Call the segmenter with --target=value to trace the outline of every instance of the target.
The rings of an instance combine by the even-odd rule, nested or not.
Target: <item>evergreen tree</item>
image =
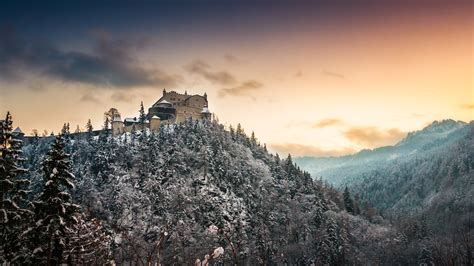
[[[256,145],[257,143],[257,139],[256,139],[254,131],[252,131],[250,140],[252,145]]]
[[[326,231],[321,242],[320,243],[317,256],[317,260],[320,264],[325,265],[339,265],[338,263],[341,259],[342,251],[343,249],[342,244],[343,244],[340,238],[338,225],[333,218],[328,218]]]
[[[86,126],[86,130],[88,133],[92,133],[93,129],[93,127],[90,119],[88,119]]]
[[[236,131],[236,135],[239,137],[243,136],[244,132],[244,131],[240,123],[238,123]]]
[[[143,101],[142,101],[140,106],[139,115],[139,121],[142,125],[145,122],[146,118],[145,112],[143,104]]]
[[[344,191],[343,194],[344,204],[346,211],[352,214],[354,214],[354,204],[347,186],[346,186]]]
[[[30,213],[26,208],[27,203],[26,198],[28,192],[24,188],[29,185],[29,181],[20,177],[22,173],[27,171],[19,165],[23,160],[21,157],[21,148],[22,144],[21,140],[15,139],[12,133],[12,118],[9,112],[8,112],[4,121],[0,121],[0,264],[7,263],[20,263],[23,259],[23,253],[24,247],[21,234],[26,225],[26,221],[28,220]]]
[[[88,120],[85,127],[86,129],[87,134],[87,138],[89,141],[92,137],[93,131],[93,127],[90,119],[88,119]]]
[[[110,121],[108,116],[105,116],[104,122],[103,129],[100,134],[99,136],[99,140],[102,142],[107,142],[110,131],[109,128]]]
[[[67,236],[69,233],[74,232],[74,225],[76,221],[75,215],[79,209],[79,205],[73,204],[69,191],[74,188],[73,180],[74,176],[71,172],[71,164],[69,160],[69,155],[64,152],[65,142],[60,134],[56,139],[42,164],[42,168],[44,173],[44,180],[43,189],[38,198],[34,203],[34,227],[28,233],[32,233],[31,242],[33,253],[32,261],[35,263],[45,264],[49,265],[62,263],[63,254],[69,242]]]

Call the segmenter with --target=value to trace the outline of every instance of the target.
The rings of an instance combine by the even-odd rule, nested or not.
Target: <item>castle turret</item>
[[[204,120],[210,120],[211,118],[212,113],[209,110],[207,106],[208,105],[206,105],[201,112],[201,118]]]
[[[161,124],[161,120],[158,116],[154,115],[150,120],[150,128],[151,132],[158,133],[160,129]]]
[[[112,119],[112,124],[111,122],[112,130],[112,136],[117,136],[123,133],[124,131],[124,123],[121,119],[121,115],[117,112],[118,113],[115,113]]]

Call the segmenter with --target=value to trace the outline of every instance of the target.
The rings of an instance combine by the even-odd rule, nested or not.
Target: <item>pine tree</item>
[[[107,142],[109,134],[109,127],[110,121],[108,116],[106,116],[104,120],[103,130],[102,130],[100,135],[99,136],[99,140],[102,142]]]
[[[92,137],[93,131],[93,127],[90,119],[88,119],[88,120],[85,127],[86,127],[87,137],[87,138],[89,141]]]
[[[142,125],[145,122],[146,118],[145,112],[144,110],[143,101],[142,101],[140,106],[139,115],[139,121]]]
[[[330,217],[327,221],[327,226],[325,234],[319,245],[317,257],[318,262],[323,265],[339,265],[338,263],[341,258],[342,248],[342,242],[339,235],[339,230],[338,225],[334,219]]]
[[[69,155],[64,152],[65,144],[62,136],[58,135],[55,141],[43,162],[42,167],[44,174],[44,186],[42,191],[37,200],[33,202],[35,215],[34,227],[28,233],[32,234],[31,242],[33,253],[32,261],[42,264],[45,263],[48,265],[62,263],[63,253],[66,248],[68,243],[67,234],[74,232],[74,225],[76,221],[75,215],[79,209],[79,205],[73,204],[69,191],[74,188],[73,180],[74,176],[71,172],[71,164],[69,160]]]
[[[236,131],[236,135],[239,137],[243,136],[244,132],[244,131],[240,123],[238,123]]]
[[[257,143],[257,139],[256,139],[254,131],[252,131],[250,140],[252,145],[256,145]]]
[[[21,140],[15,139],[12,133],[12,117],[8,111],[5,120],[0,123],[0,264],[7,263],[20,263],[23,259],[23,253],[24,247],[21,234],[31,213],[26,209],[27,205],[26,197],[28,192],[25,187],[29,185],[29,181],[20,177],[26,170],[19,165],[23,159],[21,157]]]
[[[88,133],[92,133],[93,129],[93,127],[90,119],[88,119],[86,126],[86,130]]]
[[[354,204],[347,186],[346,185],[344,192],[343,191],[344,204],[346,211],[352,214],[354,214]]]

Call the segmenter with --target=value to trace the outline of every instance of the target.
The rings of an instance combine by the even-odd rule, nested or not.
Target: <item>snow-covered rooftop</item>
[[[201,113],[210,113],[209,109],[207,108],[209,107],[204,107]]]
[[[23,133],[22,130],[18,127],[12,132],[15,133]]]
[[[162,104],[171,104],[171,103],[164,99],[158,103]]]
[[[138,120],[135,116],[135,118],[125,118],[125,122],[129,122],[136,123],[138,122]]]
[[[160,117],[159,117],[155,115],[150,119],[159,119],[160,121]]]

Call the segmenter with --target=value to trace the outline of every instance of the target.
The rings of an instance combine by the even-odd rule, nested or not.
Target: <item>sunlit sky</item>
[[[1,1],[0,9],[0,113],[12,112],[15,124],[28,134],[34,129],[58,132],[64,122],[83,128],[90,117],[96,129],[102,127],[103,113],[113,106],[125,116],[136,117],[141,100],[148,107],[162,95],[163,88],[191,94],[208,94],[210,108],[225,125],[241,123],[247,133],[254,131],[260,141],[276,152],[319,156],[349,154],[362,149],[394,144],[405,136],[407,132],[420,129],[435,120],[450,118],[470,122],[474,117],[473,58],[473,10],[471,1],[280,1],[257,1],[258,5],[249,1],[179,1],[79,1]]]

